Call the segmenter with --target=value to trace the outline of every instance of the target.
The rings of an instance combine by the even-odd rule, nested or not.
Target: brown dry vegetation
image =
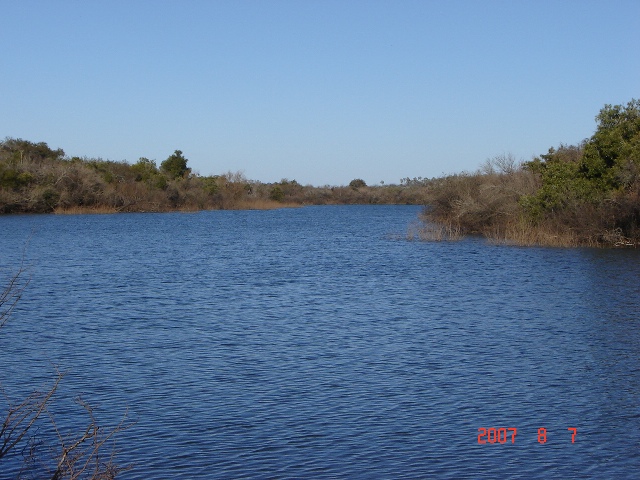
[[[415,234],[421,238],[438,240],[459,238],[469,234],[479,234],[495,242],[526,245],[567,246],[640,246],[640,101],[633,100],[625,106],[605,106],[597,117],[598,127],[595,134],[580,145],[568,146],[564,145],[528,162],[519,163],[510,155],[499,156],[489,161],[479,171],[445,177],[430,182],[426,197],[427,206],[422,214],[423,228]]]
[[[187,166],[187,160],[179,149],[157,168],[155,162],[142,157],[136,164],[98,159],[78,158],[66,158],[62,149],[52,150],[45,142],[35,143],[24,140],[7,138],[0,145],[0,213],[95,213],[189,211],[212,209],[267,209],[306,205],[335,204],[420,204],[424,200],[420,186],[406,184],[368,187],[362,180],[354,181],[347,187],[323,187],[303,186],[294,180],[268,184],[246,179],[242,173],[232,172],[211,176],[194,175]]]
[[[486,162],[484,166],[476,173],[464,173],[448,176],[431,181],[426,193],[428,206],[421,215],[424,225],[417,234],[420,238],[428,240],[445,240],[462,238],[464,235],[477,234],[496,239],[508,238],[508,231],[522,228],[525,221],[520,203],[522,196],[534,194],[539,186],[539,179],[532,173],[523,169],[512,156],[499,156]]]
[[[528,246],[539,245],[560,247],[565,246],[634,246],[640,244],[640,238],[637,221],[637,212],[640,207],[640,182],[636,182],[633,189],[625,194],[618,193],[599,202],[577,202],[564,208],[533,214],[529,205],[532,199],[539,193],[542,181],[539,175],[526,168],[526,164],[519,164],[511,171],[488,172],[482,169],[474,174],[466,173],[445,177],[432,182],[427,191],[427,206],[420,216],[424,225],[412,235],[425,240],[456,240],[468,235],[481,235],[493,242]]]

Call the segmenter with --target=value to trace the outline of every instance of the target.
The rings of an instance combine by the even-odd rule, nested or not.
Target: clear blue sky
[[[271,182],[286,178],[313,185],[340,185],[361,177],[368,183],[398,183],[402,177],[429,177],[478,168],[485,159],[508,152],[525,161],[561,143],[576,143],[594,133],[596,115],[605,104],[621,104],[640,96],[640,0],[381,1],[317,0],[281,1],[150,0],[66,1],[0,0],[2,24],[0,31],[0,136],[47,142],[52,148],[63,148],[68,155],[136,162],[142,155],[160,162],[178,148],[183,151],[193,169],[204,175],[242,170],[249,179]]]

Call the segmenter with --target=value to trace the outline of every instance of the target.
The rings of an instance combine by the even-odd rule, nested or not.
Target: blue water
[[[71,399],[79,395],[93,405],[100,424],[117,425],[125,412],[135,424],[117,436],[118,464],[136,464],[122,479],[217,478],[636,478],[640,461],[640,250],[519,248],[493,245],[474,238],[452,243],[408,242],[405,232],[420,210],[411,206],[326,206],[272,211],[220,211],[193,213],[0,217],[0,270],[4,277],[19,266],[23,254],[30,282],[11,320],[0,332],[0,381],[12,399],[51,383],[57,365],[66,375],[51,407],[60,428],[78,431],[87,419]],[[515,442],[478,444],[479,428],[517,428]],[[20,458],[0,459],[0,479],[15,474]],[[538,443],[538,428],[547,430],[546,444]],[[577,428],[575,444],[568,428]]]

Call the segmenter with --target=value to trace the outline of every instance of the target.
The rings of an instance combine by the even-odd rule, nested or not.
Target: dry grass
[[[116,207],[105,206],[99,205],[101,206],[80,206],[60,207],[56,207],[53,212],[55,214],[71,215],[82,214],[109,214],[118,213],[119,211]]]
[[[260,198],[251,198],[240,200],[227,208],[233,210],[268,210],[284,208],[294,208],[301,207],[301,204],[289,202],[279,202],[268,199]],[[124,210],[113,207],[107,206],[73,206],[69,207],[57,207],[52,213],[66,215],[89,214],[110,214],[122,212]],[[159,207],[146,209],[142,208],[138,208],[132,209],[130,205],[127,211],[143,212],[179,212],[190,213],[205,210],[216,209],[214,208],[206,208],[193,204],[185,204],[175,208],[165,208]]]
[[[601,236],[586,238],[582,238],[574,231],[569,229],[561,232],[541,226],[534,226],[521,221],[504,227],[486,230],[482,234],[488,241],[494,244],[518,246],[574,247],[596,247],[609,246],[613,244],[606,241]],[[454,241],[461,240],[465,236],[459,227],[449,224],[445,225],[428,222],[418,228],[410,227],[408,238],[412,240],[433,241]],[[631,243],[620,241],[614,246],[632,246]]]
[[[442,224],[426,221],[422,224],[414,223],[408,228],[407,238],[410,240],[431,241],[435,242],[446,241],[454,241],[462,239],[463,235],[460,228],[450,223],[448,224]]]
[[[534,224],[521,217],[519,220],[485,230],[482,234],[488,241],[494,244],[520,246],[567,247],[615,247],[619,248],[640,247],[639,243],[629,238],[624,236],[621,229],[605,230],[587,235],[575,229],[563,226],[544,224]],[[449,225],[439,225],[427,224],[422,226],[417,238],[427,241],[442,241],[459,240],[465,236],[458,230]]]
[[[607,204],[577,203],[569,204],[561,210],[546,213],[534,219],[520,203],[521,197],[535,194],[540,184],[536,176],[516,165],[499,174],[488,166],[481,172],[448,176],[431,183],[428,192],[428,207],[421,215],[422,226],[413,228],[409,233],[410,238],[431,241],[457,240],[468,234],[480,234],[493,243],[524,246],[573,247],[636,247],[640,245],[637,227],[638,196],[632,196],[633,192],[620,198],[609,199]]]
[[[284,202],[280,202],[269,199],[261,198],[249,198],[240,200],[230,209],[239,210],[268,210],[286,208],[295,208],[303,206],[298,203]]]
[[[528,246],[563,247],[594,246],[596,245],[585,245],[575,231],[570,229],[565,229],[561,231],[556,230],[543,225],[535,225],[523,219],[517,221],[511,222],[505,225],[500,229],[496,229],[485,232],[485,236],[491,243],[507,245]]]

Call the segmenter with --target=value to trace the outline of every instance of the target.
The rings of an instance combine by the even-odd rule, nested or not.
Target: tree
[[[175,150],[174,153],[161,163],[160,167],[162,171],[168,175],[171,179],[181,178],[191,171],[191,169],[187,168],[187,164],[188,160],[183,156],[183,152],[179,150]]]
[[[278,202],[282,202],[284,199],[284,193],[282,189],[279,185],[277,185],[270,191],[269,196],[270,199]]]
[[[598,125],[596,132],[586,144],[581,164],[581,173],[598,187],[603,190],[611,190],[629,186],[636,178],[630,178],[627,172],[636,171],[640,164],[640,100],[631,100],[626,106],[620,105],[613,106],[607,105],[602,109],[596,118]]]
[[[576,146],[561,145],[558,150],[550,148],[547,154],[526,163],[524,167],[530,171],[540,175],[541,187],[535,195],[524,199],[524,206],[531,212],[556,212],[570,207],[577,211],[587,204],[596,205],[601,204],[604,199],[610,198],[613,193],[623,191],[640,180],[640,100],[632,100],[627,105],[605,106],[596,117],[597,129],[591,138]]]
[[[131,166],[131,170],[135,173],[135,181],[148,181],[158,174],[158,170],[155,161],[149,159],[144,157],[140,157],[138,162]]]
[[[357,178],[359,179],[355,179],[350,182],[349,185],[352,189],[357,189],[368,186],[364,180]]]
[[[21,163],[25,161],[40,162],[47,160],[61,160],[65,154],[62,149],[53,150],[44,142],[36,143],[21,139],[15,139],[7,137],[3,142],[0,142],[0,150],[9,153],[14,162]]]

